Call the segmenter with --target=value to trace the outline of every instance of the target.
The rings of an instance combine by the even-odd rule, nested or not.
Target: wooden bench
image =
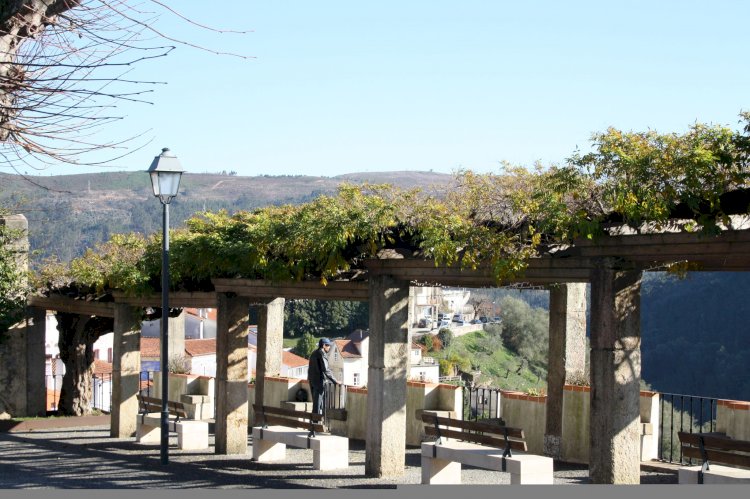
[[[750,483],[750,469],[743,469],[738,467],[750,468],[750,441],[732,439],[723,434],[711,433],[696,433],[678,432],[683,457],[701,460],[702,465],[693,466],[684,466],[680,468],[678,480],[679,484],[726,483]]]
[[[461,464],[498,471],[510,472],[511,476],[511,484],[553,484],[553,459],[548,457],[528,454],[513,454],[513,451],[526,452],[527,447],[522,429],[508,427],[499,424],[479,421],[467,421],[439,416],[428,412],[423,412],[421,417],[425,427],[425,435],[436,437],[435,442],[423,442],[421,448],[421,484],[461,484]]]
[[[258,462],[271,462],[285,459],[287,445],[300,448],[313,449],[313,467],[318,470],[327,470],[345,468],[349,465],[348,455],[349,451],[348,438],[324,433],[323,416],[319,414],[263,405],[253,405],[255,415],[261,426],[252,427],[252,447],[253,459]]]
[[[177,433],[178,439],[178,449],[205,449],[209,448],[208,429],[208,421],[188,419],[187,411],[183,403],[174,401],[167,401],[167,407],[169,414],[168,426],[169,431]],[[136,441],[142,443],[161,443],[161,414],[162,406],[161,399],[145,396],[138,394],[139,412],[136,427]]]

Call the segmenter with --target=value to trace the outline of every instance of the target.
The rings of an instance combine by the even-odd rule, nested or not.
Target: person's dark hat
[[[319,347],[321,347],[325,345],[329,345],[331,344],[331,340],[328,338],[321,338],[319,341]]]

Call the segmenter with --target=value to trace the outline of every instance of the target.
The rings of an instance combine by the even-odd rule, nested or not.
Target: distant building
[[[333,345],[328,354],[330,368],[336,378],[346,385],[355,386],[366,386],[368,377],[369,331],[358,329],[345,339],[333,340]],[[437,383],[439,379],[439,366],[432,357],[423,357],[423,347],[411,342],[409,361],[409,378],[427,382]]]

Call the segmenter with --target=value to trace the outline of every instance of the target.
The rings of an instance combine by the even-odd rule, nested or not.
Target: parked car
[[[418,327],[422,328],[426,328],[431,327],[432,322],[430,318],[420,318],[418,322]]]
[[[438,321],[437,327],[440,328],[444,327],[448,327],[452,324],[451,323],[447,318],[441,319],[443,320]]]
[[[478,318],[470,321],[470,324],[482,324],[483,322],[479,319]]]
[[[454,314],[452,318],[452,321],[463,321],[463,318],[461,314]]]
[[[477,319],[482,323],[486,323],[490,322],[490,319],[488,317],[484,316],[481,316]]]
[[[497,317],[492,317],[491,322],[494,323],[501,323],[503,318],[495,316]]]

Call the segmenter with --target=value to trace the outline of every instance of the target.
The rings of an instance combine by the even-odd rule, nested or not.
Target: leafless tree
[[[103,141],[97,135],[102,126],[121,119],[116,106],[123,101],[146,101],[147,95],[157,83],[128,78],[129,74],[139,62],[165,56],[178,45],[187,45],[203,50],[207,49],[173,37],[157,30],[155,20],[165,12],[202,29],[221,31],[198,24],[157,0],[4,0],[0,4],[0,167],[9,167],[18,172],[22,168],[42,169],[60,162],[89,165],[110,162],[145,145],[145,131],[112,141]],[[110,151],[106,158],[92,154],[103,149]]]

